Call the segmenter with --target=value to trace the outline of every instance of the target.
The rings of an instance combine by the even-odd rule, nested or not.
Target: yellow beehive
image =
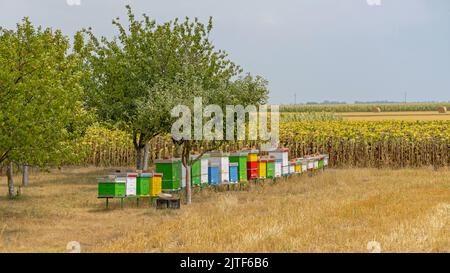
[[[258,154],[256,153],[249,153],[248,156],[248,161],[251,162],[256,162],[258,159]]]
[[[258,161],[258,177],[261,178],[266,178],[267,168],[267,161],[266,159],[262,159]]]
[[[301,173],[302,171],[302,167],[301,162],[297,160],[295,163],[296,164],[295,167],[295,172],[297,173]]]
[[[156,173],[154,173],[150,181],[150,196],[154,197],[159,196],[159,195],[162,191],[162,174]]]

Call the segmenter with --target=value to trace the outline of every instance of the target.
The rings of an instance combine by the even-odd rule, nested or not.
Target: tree
[[[5,162],[8,167],[8,173],[9,196],[14,197],[14,185],[12,179],[12,163],[42,166],[49,163],[57,164],[68,156],[67,141],[70,141],[71,132],[68,128],[70,124],[74,122],[76,112],[80,110],[79,100],[83,91],[78,82],[82,73],[79,69],[78,56],[69,53],[70,46],[69,39],[58,30],[54,31],[48,28],[34,27],[28,18],[24,18],[17,26],[15,30],[0,29],[0,164]]]
[[[109,40],[104,37],[97,39],[90,29],[77,33],[75,49],[79,52],[89,52],[87,56],[86,67],[91,73],[90,80],[84,83],[89,92],[86,99],[87,105],[96,111],[98,115],[102,120],[118,126],[130,133],[132,137],[137,156],[136,167],[142,170],[142,151],[148,141],[154,137],[170,130],[170,117],[169,112],[164,110],[175,103],[176,94],[165,87],[191,81],[194,77],[200,81],[202,86],[206,88],[211,88],[218,85],[224,78],[228,79],[236,75],[241,70],[238,66],[226,59],[226,54],[222,51],[216,51],[209,40],[209,34],[212,28],[211,17],[207,25],[202,24],[196,18],[192,21],[187,18],[182,22],[177,19],[164,23],[158,24],[143,13],[143,21],[136,20],[130,6],[126,6],[128,13],[128,27],[123,27],[118,18],[112,21],[119,31],[118,36]],[[84,35],[88,35],[88,42],[84,42]]]
[[[267,81],[258,76],[255,78],[248,74],[235,80],[223,78],[222,83],[214,87],[204,88],[199,84],[194,82],[191,86],[187,82],[180,88],[185,91],[180,93],[182,96],[182,107],[175,108],[172,114],[175,116],[182,116],[179,120],[182,125],[173,127],[172,138],[181,151],[182,157],[182,163],[186,169],[186,200],[187,204],[191,204],[191,166],[207,152],[219,148],[229,141],[234,141],[226,139],[226,126],[221,127],[216,125],[213,126],[212,135],[206,136],[203,126],[196,127],[196,122],[203,124],[209,122],[223,124],[225,118],[217,115],[217,113],[204,116],[203,109],[200,117],[191,114],[198,110],[197,107],[204,105],[214,105],[220,108],[221,112],[229,106],[241,105],[245,107],[249,105],[258,105],[266,103],[268,95]],[[203,146],[208,141],[208,149],[204,148],[198,156],[190,157],[193,147]],[[233,126],[234,137],[238,130],[237,126]],[[201,98],[201,102],[195,102],[194,97]],[[236,121],[238,117],[233,114],[233,120]],[[196,134],[203,134],[201,138],[197,138]],[[178,130],[180,126],[182,129]]]
[[[78,33],[75,39],[75,50],[86,57],[85,67],[91,75],[88,80],[84,82],[87,93],[86,101],[88,106],[95,110],[102,120],[125,129],[132,137],[137,156],[136,167],[142,169],[142,151],[149,140],[160,134],[166,134],[170,132],[173,122],[170,112],[177,105],[187,105],[188,109],[192,109],[194,97],[202,97],[205,104],[217,104],[221,106],[239,103],[263,103],[267,98],[267,82],[260,77],[253,78],[249,75],[235,79],[243,70],[232,62],[224,51],[216,50],[209,37],[212,27],[212,19],[205,25],[196,18],[192,21],[188,18],[181,22],[178,18],[160,25],[144,14],[142,21],[136,20],[130,6],[126,6],[128,13],[128,28],[124,27],[117,18],[112,22],[118,29],[119,35],[109,40],[104,37],[97,39],[90,29]],[[181,151],[183,164],[189,172],[191,164],[196,160],[189,158],[193,145],[202,140],[173,139]],[[209,144],[210,149],[219,147],[223,142],[213,139]],[[188,202],[190,202],[190,181],[187,187]],[[88,38],[87,42],[83,41],[86,34]]]

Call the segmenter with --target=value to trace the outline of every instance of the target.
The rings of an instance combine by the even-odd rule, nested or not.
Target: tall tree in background
[[[85,83],[86,88],[89,92],[86,100],[88,105],[97,111],[98,116],[104,121],[108,122],[128,131],[132,137],[137,156],[136,167],[142,169],[142,151],[148,141],[159,134],[166,133],[170,130],[171,122],[169,111],[171,107],[176,104],[177,94],[167,87],[174,85],[181,85],[185,82],[190,82],[194,78],[200,82],[202,87],[209,88],[220,85],[223,80],[227,80],[236,75],[240,72],[240,68],[227,59],[224,52],[215,50],[209,39],[209,34],[212,28],[211,19],[206,26],[196,19],[192,21],[187,18],[182,22],[177,19],[159,25],[144,14],[142,20],[136,20],[130,6],[126,6],[128,13],[128,27],[124,27],[118,19],[112,21],[119,31],[118,36],[110,40],[103,38],[97,39],[90,30],[84,31],[76,36],[77,51],[81,52],[85,50],[89,51],[86,67],[92,75],[91,80]],[[83,33],[89,36],[88,42],[84,42]]]
[[[14,198],[15,192],[12,177],[13,163],[43,166],[49,163],[57,164],[65,159],[72,152],[67,144],[71,139],[70,124],[76,124],[75,120],[81,107],[79,100],[82,94],[82,88],[79,83],[82,73],[79,69],[79,58],[75,55],[69,53],[70,44],[68,39],[60,31],[33,26],[28,18],[24,18],[17,26],[15,30],[0,29],[0,164],[7,164],[8,188],[9,196]]]

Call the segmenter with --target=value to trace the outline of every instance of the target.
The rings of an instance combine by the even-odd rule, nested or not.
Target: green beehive
[[[146,173],[141,173],[137,178],[136,184],[137,182],[136,189],[136,195],[149,195],[150,193],[150,181],[152,174]]]
[[[324,155],[320,155],[319,158],[320,158],[319,161],[319,169],[323,169],[324,167],[324,162],[325,158]]]
[[[275,170],[275,161],[274,159],[270,159],[267,161],[266,174],[267,172],[266,177],[269,178],[274,178]]]
[[[177,159],[166,159],[162,160],[155,160],[155,172],[163,174],[162,183],[162,190],[169,191],[177,191],[181,189],[181,161]]]
[[[122,182],[115,182],[114,179],[100,178],[98,180],[98,195],[99,197],[103,196],[116,197],[122,197],[126,195],[126,183]]]
[[[192,154],[194,155],[190,155],[190,159],[196,161],[192,164],[191,169],[191,185],[195,186],[199,186],[202,187],[208,185],[208,166],[209,156],[205,155],[201,155],[200,159],[198,154]]]
[[[201,160],[198,160],[194,162],[191,167],[191,184],[196,186],[200,186],[201,182]]]
[[[229,157],[229,163],[238,163],[238,177],[239,181],[247,181],[247,160],[248,154],[246,153],[231,153]]]

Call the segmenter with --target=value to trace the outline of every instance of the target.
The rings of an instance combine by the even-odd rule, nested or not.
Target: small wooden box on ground
[[[156,208],[159,209],[180,209],[181,202],[179,197],[161,197],[157,199],[156,204]]]
[[[177,191],[181,189],[181,161],[177,159],[160,159],[155,161],[155,171],[162,174],[162,191]]]

